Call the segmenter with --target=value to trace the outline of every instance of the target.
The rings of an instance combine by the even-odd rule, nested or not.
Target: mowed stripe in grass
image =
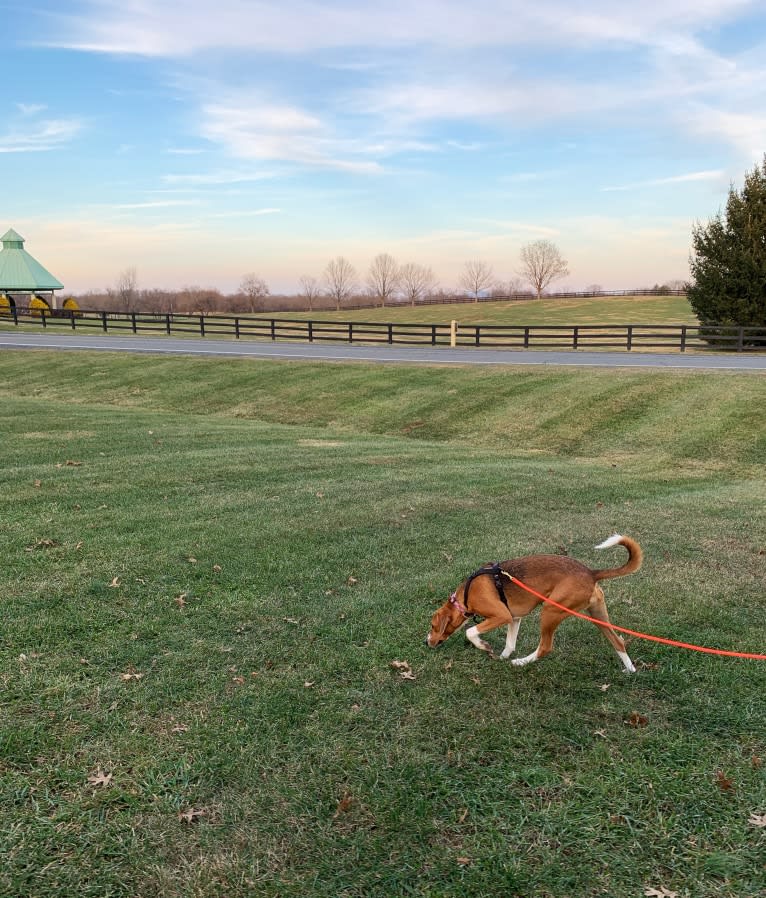
[[[764,666],[631,643],[639,674],[627,678],[603,637],[584,621],[561,626],[554,656],[521,671],[482,656],[458,636],[433,653],[423,643],[430,614],[462,577],[483,561],[532,551],[567,552],[597,567],[619,562],[619,551],[593,552],[592,545],[616,530],[636,536],[648,554],[640,574],[605,585],[612,618],[625,626],[729,648],[763,652],[764,486],[760,419],[764,380],[759,377],[657,374],[655,409],[648,400],[585,438],[555,404],[596,410],[627,390],[649,391],[641,375],[620,375],[622,388],[580,372],[523,373],[517,394],[480,372],[329,367],[40,355],[3,357],[2,553],[2,830],[0,892],[11,895],[612,895],[622,898],[665,886],[683,896],[756,896],[764,889],[763,830],[748,821],[765,812]],[[535,402],[547,425],[527,430],[531,445],[520,451],[507,420],[525,420]],[[505,413],[481,418],[477,407],[492,383]],[[535,647],[535,622],[521,627],[520,653]],[[677,415],[683,395],[700,403],[696,414]],[[403,679],[392,660],[407,660],[416,679]],[[456,403],[452,422],[437,399]],[[375,385],[385,375],[388,401]],[[426,424],[412,428],[415,407]]]

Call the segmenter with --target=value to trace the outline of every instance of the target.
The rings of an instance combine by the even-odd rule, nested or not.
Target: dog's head
[[[449,638],[452,634],[463,626],[469,618],[453,593],[450,599],[441,606],[433,615],[429,632],[426,638],[427,645],[432,648],[438,646]]]

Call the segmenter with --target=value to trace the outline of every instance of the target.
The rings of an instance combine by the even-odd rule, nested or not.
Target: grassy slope
[[[698,324],[686,297],[638,296],[633,297],[589,298],[566,300],[549,299],[512,302],[438,304],[414,307],[392,307],[357,310],[326,311],[307,313],[265,313],[266,317],[311,318],[320,320],[443,323],[455,319],[464,324],[502,325],[506,324],[535,325],[638,324]]]
[[[685,898],[758,896],[764,888],[763,835],[747,818],[766,811],[764,710],[765,667],[633,643],[639,674],[627,679],[602,638],[577,621],[561,627],[556,655],[520,672],[464,647],[462,636],[432,654],[421,645],[430,611],[463,575],[485,559],[530,551],[565,551],[598,565],[613,561],[589,547],[617,528],[639,537],[648,554],[644,571],[606,587],[613,617],[627,626],[744,650],[764,650],[764,379],[756,375],[386,368],[10,353],[0,358],[6,391],[0,413],[4,464],[0,470],[2,575],[2,828],[0,890],[7,895],[390,896],[635,896],[663,884]],[[179,822],[177,811],[193,807],[207,812],[192,826]],[[389,664],[407,658],[417,679],[405,682]],[[98,768],[114,774],[106,788],[86,783]],[[522,653],[536,643],[533,623],[521,628]],[[646,718],[646,726],[629,726],[633,712]]]

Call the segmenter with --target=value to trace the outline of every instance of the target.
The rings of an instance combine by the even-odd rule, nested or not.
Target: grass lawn
[[[557,299],[472,303],[438,304],[413,307],[399,306],[358,310],[324,311],[293,313],[262,312],[262,317],[277,317],[324,320],[423,323],[448,323],[453,319],[467,325],[583,325],[606,324],[699,324],[685,296],[629,296],[586,298],[565,300]]]
[[[638,538],[647,556],[640,573],[604,584],[612,619],[623,626],[722,648],[763,653],[766,627],[766,379],[756,374],[548,369],[488,370],[305,364],[15,351],[0,354],[2,463],[0,467],[0,653],[0,895],[26,898],[194,896],[198,898],[387,898],[391,896],[561,898],[676,896],[680,898],[760,898],[766,881],[766,662],[717,658],[635,641],[628,647],[639,673],[627,677],[605,639],[585,621],[564,623],[553,656],[521,670],[478,653],[460,633],[435,652],[423,644],[430,615],[461,579],[484,561],[532,552],[566,552],[598,567],[622,562],[623,551],[594,552],[592,546],[617,530]],[[520,628],[519,655],[536,645],[536,614]],[[408,661],[415,679],[404,679],[392,661]]]

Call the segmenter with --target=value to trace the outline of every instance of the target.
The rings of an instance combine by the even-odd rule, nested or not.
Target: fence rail
[[[12,307],[3,314],[18,326],[30,323],[48,328],[139,334],[144,333],[193,335],[203,337],[221,336],[289,341],[402,344],[520,349],[563,349],[662,350],[671,351],[701,350],[766,351],[766,328],[728,326],[627,324],[581,325],[456,325],[453,345],[451,324],[392,323],[265,318],[220,315],[63,310],[57,311]]]

